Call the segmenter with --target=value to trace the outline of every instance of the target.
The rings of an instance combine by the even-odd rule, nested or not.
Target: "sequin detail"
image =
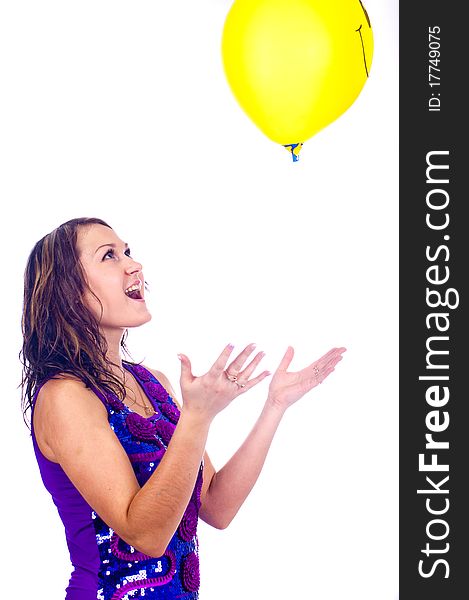
[[[191,552],[183,561],[182,566],[182,570],[181,574],[183,585],[185,589],[191,592],[197,592],[200,586],[200,579],[199,560],[197,555],[195,552]]]
[[[201,506],[201,494],[203,482],[203,477],[199,476],[196,481],[196,483],[191,499],[195,504],[197,508],[198,512]]]
[[[161,448],[155,452],[139,453],[132,454],[128,455],[128,457],[131,463],[136,463],[152,461],[159,461],[163,456],[165,451],[164,447],[156,437],[155,441],[159,444],[161,444]]]
[[[171,438],[173,434],[175,429],[175,425],[168,421],[161,420],[154,423],[156,434],[161,438],[165,445],[168,445]]]
[[[138,439],[143,440],[152,440],[155,438],[157,431],[155,422],[153,420],[143,417],[137,413],[130,411],[126,418],[126,425],[131,434]]]
[[[125,406],[117,397],[111,394],[107,394],[105,398],[106,403],[114,410],[118,412],[120,412]]]
[[[142,590],[167,584],[172,580],[176,571],[176,558],[173,552],[167,551],[162,555],[169,560],[169,569],[165,575],[142,580],[136,580],[125,583],[113,594],[111,600],[121,600],[130,592],[137,590]],[[193,592],[197,590],[189,590]]]
[[[144,367],[140,365],[137,364],[132,366],[132,369],[135,375],[143,382],[149,381],[151,379],[151,375],[149,371]]]
[[[120,539],[114,531],[111,537],[110,543],[110,547],[112,554],[121,560],[129,562],[130,561],[139,561],[151,559],[150,556],[135,550],[131,547],[132,551],[128,552],[119,549],[119,543]]]
[[[161,403],[161,411],[172,423],[177,424],[180,416],[180,412],[177,406],[168,402]]]
[[[149,381],[147,382],[143,382],[145,389],[153,398],[159,402],[165,402],[168,397],[168,393],[162,385],[158,382]]]
[[[187,507],[180,524],[178,528],[178,532],[181,538],[186,541],[190,541],[196,534],[197,530],[198,510],[194,503],[190,502]]]

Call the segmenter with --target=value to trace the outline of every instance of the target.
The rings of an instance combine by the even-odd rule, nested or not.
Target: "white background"
[[[2,454],[3,492],[2,593],[4,597],[63,599],[70,568],[61,522],[41,481],[19,407],[22,277],[26,259],[35,242],[66,219],[92,215],[107,220],[143,263],[150,286],[151,323],[128,335],[133,358],[165,372],[178,390],[179,351],[190,355],[196,375],[205,371],[228,341],[239,350],[252,340],[267,353],[264,367],[274,370],[289,343],[297,350],[291,368],[301,368],[334,346],[343,345],[348,349],[335,374],[291,409],[279,429],[260,480],[231,526],[222,532],[201,524],[201,600],[301,598],[307,600],[394,600],[397,596],[398,488],[397,466],[398,302],[398,107],[398,9],[396,0],[365,0],[374,31],[375,51],[369,79],[357,100],[343,116],[306,142],[295,165],[286,150],[267,139],[239,108],[224,79],[220,49],[221,31],[231,0],[153,2],[16,0],[0,4],[0,128],[3,271],[1,364],[3,385]],[[229,407],[214,423],[207,447],[213,462],[220,468],[241,443],[260,411],[268,386],[267,381]]]

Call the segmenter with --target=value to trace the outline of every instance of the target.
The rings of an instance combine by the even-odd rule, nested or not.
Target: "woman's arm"
[[[128,458],[118,439],[109,426],[106,409],[98,398],[80,382],[67,380],[51,380],[42,387],[37,400],[34,416],[34,427],[39,446],[47,458],[60,464],[71,481],[94,511],[124,540],[145,554],[157,557],[163,554],[182,517],[194,487],[204,449],[210,422],[206,419],[196,418],[188,411],[183,412],[166,452],[158,467],[144,486],[140,488]]]
[[[253,487],[259,476],[276,430],[285,411],[274,405],[266,404],[257,422],[245,441],[236,453],[220,471],[216,471],[207,453],[204,454],[203,484],[201,498],[200,517],[208,524],[219,529],[223,529],[227,527],[236,514]],[[173,388],[165,375],[157,371],[152,371],[180,408],[180,404],[176,398]]]
[[[34,416],[34,425],[39,447],[46,457],[60,464],[74,485],[93,509],[120,537],[143,553],[153,556],[161,556],[180,522],[193,490],[203,454],[209,428],[214,416],[230,403],[241,391],[226,378],[224,370],[233,346],[227,346],[209,371],[204,375],[189,381],[187,370],[185,380],[189,387],[177,426],[162,461],[143,487],[139,486],[126,453],[109,426],[106,409],[94,393],[78,381],[67,379],[51,380],[44,385],[37,398]],[[252,351],[249,346],[235,360],[244,362]],[[246,387],[247,390],[263,378],[259,376],[252,379]]]
[[[205,492],[202,496],[201,519],[218,528],[226,528],[236,514],[258,479],[277,428],[287,408],[298,400],[314,387],[322,382],[330,374],[341,359],[345,348],[334,348],[312,364],[298,372],[286,372],[293,358],[293,348],[289,347],[272,379],[267,400],[260,416],[244,443],[222,469],[216,472],[206,454],[204,468]]]
[[[245,441],[224,467],[216,472],[210,462],[211,477],[202,500],[200,515],[203,520],[216,528],[223,529],[230,524],[254,486],[260,474],[273,439],[284,412],[276,406],[266,403],[257,421]],[[206,456],[204,466],[204,477],[207,470],[208,457]]]

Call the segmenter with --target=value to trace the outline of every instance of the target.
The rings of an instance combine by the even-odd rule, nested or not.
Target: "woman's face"
[[[142,265],[132,258],[128,246],[116,234],[111,228],[98,224],[87,226],[82,226],[78,229],[77,240],[77,251],[90,288],[100,301],[101,305],[89,291],[85,292],[84,300],[89,309],[95,314],[104,333],[119,329],[120,333],[127,328],[139,326],[149,321],[151,317],[144,299],[144,279],[142,271]]]

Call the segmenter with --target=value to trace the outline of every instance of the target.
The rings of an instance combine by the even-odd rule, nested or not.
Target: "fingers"
[[[191,363],[189,359],[186,355],[182,354],[177,355],[181,363],[181,377],[180,375],[181,382],[185,380],[187,380],[191,381],[193,378],[191,367]]]
[[[342,354],[346,351],[346,348],[342,347],[338,348],[333,348],[320,358],[309,365],[306,369],[308,370],[317,368],[323,370],[331,366],[335,366],[342,358]]]
[[[250,380],[250,378],[265,355],[265,352],[258,352],[243,369],[244,365],[255,348],[255,344],[249,344],[227,366],[228,361],[234,347],[232,344],[228,344],[221,353],[206,375],[207,381],[213,382],[221,377],[228,385],[233,385],[237,396],[247,391],[256,385],[271,373],[267,370]],[[286,372],[290,366],[294,356],[294,350],[292,346],[288,346],[287,350],[282,358],[274,376],[276,382],[288,380],[293,377],[295,382],[304,392],[323,382],[334,370],[336,366],[342,359],[342,355],[347,349],[343,347],[333,348],[321,357],[300,371],[293,373]],[[192,382],[196,379],[192,373],[190,360],[186,355],[180,354],[178,356],[181,362],[181,382]]]
[[[242,368],[244,364],[248,358],[255,348],[255,344],[252,343],[247,346],[230,364],[226,370],[231,374],[237,376],[239,375]],[[247,368],[249,368],[249,364]],[[253,368],[251,372],[254,370]]]
[[[340,348],[333,348],[330,350],[322,357],[317,361],[315,362],[319,362],[324,366],[335,359],[336,358],[341,356],[344,351],[345,353],[346,349],[342,347]]]
[[[342,359],[342,354],[347,350],[342,347],[340,348],[333,348],[322,357],[307,367],[304,371],[309,373],[313,373],[311,380],[312,384],[322,383],[327,376],[334,371],[335,367]]]
[[[240,393],[244,392],[251,388],[261,381],[266,377],[271,374],[270,371],[265,371],[251,380],[249,379],[265,355],[265,353],[261,351],[254,357],[244,370],[240,371],[237,376],[237,384],[240,388]]]
[[[260,374],[254,378],[246,382],[246,383],[242,389],[240,386],[240,393],[243,393],[247,391],[259,383],[268,376],[271,375],[271,371],[265,371]]]
[[[313,377],[315,378],[311,380],[311,387],[313,387],[319,383],[320,384],[335,370],[335,366],[333,367],[328,367],[324,369],[320,370],[318,374]]]
[[[321,368],[324,370],[331,368],[334,368],[338,362],[342,360],[342,353],[335,353],[322,363]]]
[[[233,344],[228,344],[224,349],[215,362],[212,366],[209,372],[211,372],[215,375],[220,375],[225,369],[226,364],[231,353],[234,347]]]
[[[225,371],[230,374],[239,378],[242,375],[244,383],[249,378],[265,354],[262,352],[258,353],[254,358],[241,373],[242,368],[249,356],[254,350],[256,345],[252,343],[245,347],[243,351],[227,366],[226,365],[230,355],[234,347],[232,344],[227,345],[208,372],[217,378]]]
[[[218,376],[222,375],[228,381],[230,385],[237,386],[237,390],[238,394],[244,393],[256,385],[266,377],[272,373],[265,371],[253,379],[249,379],[265,355],[262,351],[257,353],[255,357],[251,360],[243,370],[242,369],[249,356],[254,350],[256,345],[252,343],[243,349],[233,361],[227,367],[226,364],[233,347],[232,345],[227,346],[214,364],[210,372],[213,376]],[[231,375],[236,378],[236,381],[229,381],[226,375]]]
[[[246,367],[246,368],[238,373],[238,381],[242,380],[244,382],[248,380],[265,355],[265,353],[261,351],[261,352],[257,353],[250,363]]]
[[[323,383],[324,380],[335,370],[335,366],[329,366],[322,369],[316,368],[311,373],[311,368],[308,372],[303,372],[301,387],[303,394],[306,393],[318,385]]]
[[[289,346],[286,351],[277,369],[277,372],[283,372],[287,371],[287,370],[290,365],[294,355],[294,351],[293,347]]]

